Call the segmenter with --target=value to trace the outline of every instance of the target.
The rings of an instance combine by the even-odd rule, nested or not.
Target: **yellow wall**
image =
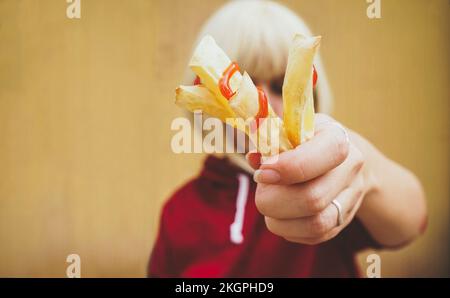
[[[66,18],[66,0],[2,0],[0,4],[0,276],[65,276],[65,257],[71,253],[79,253],[82,261],[82,276],[143,276],[157,226],[160,207],[172,190],[198,171],[201,155],[174,155],[170,149],[170,120],[183,113],[173,104],[173,88],[180,82],[198,27],[223,1],[82,0],[82,16],[79,21]],[[367,5],[363,0],[294,0],[284,2],[305,17],[315,33],[323,35],[322,53],[337,100],[336,117],[363,134],[392,158],[412,169],[424,183],[429,200],[430,226],[425,236],[404,250],[382,254],[382,273],[386,276],[433,276],[448,275],[449,159],[449,44],[450,12],[447,0],[382,0],[382,20],[369,20],[365,13]]]

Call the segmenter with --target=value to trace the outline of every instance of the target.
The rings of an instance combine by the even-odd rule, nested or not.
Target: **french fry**
[[[313,59],[320,45],[321,37],[307,37],[297,34],[294,38],[293,43],[289,52],[288,62],[282,90],[284,115],[284,123],[287,135],[292,145],[295,147],[303,143],[314,136],[314,113],[313,90]]]
[[[195,86],[179,86],[176,90],[176,104],[192,112],[197,110],[201,110],[211,116],[219,118],[221,121],[225,122],[227,118],[234,118],[235,116],[233,112],[228,108],[223,107],[223,105],[218,102],[214,94],[205,87],[200,85]]]
[[[229,109],[228,101],[222,94],[219,88],[219,80],[222,78],[223,74],[232,61],[229,58],[220,47],[219,47],[211,36],[207,35],[200,42],[196,48],[189,64],[190,67],[196,75],[200,78],[201,84],[208,88],[215,96],[217,101],[227,109]],[[242,79],[242,76],[238,70],[230,79],[229,85],[233,91],[236,91]]]
[[[219,119],[228,124],[245,132],[263,156],[267,156],[291,149],[311,138],[314,133],[313,71],[313,60],[320,43],[321,37],[305,37],[301,35],[296,35],[289,53],[288,63],[282,91],[284,111],[284,121],[279,118],[273,110],[262,89],[257,88],[247,73],[241,74],[238,68],[215,42],[211,36],[205,36],[195,50],[189,65],[200,79],[200,85],[192,86],[179,86],[176,90],[176,104],[192,112],[199,110]],[[250,127],[241,125],[243,121],[254,124]]]
[[[291,149],[292,149],[292,146],[287,138],[282,121],[276,114],[268,102],[268,116],[263,119],[256,119],[255,116],[259,113],[260,106],[258,91],[256,87],[248,74],[245,72],[235,95],[230,99],[229,104],[231,108],[239,118],[259,121],[259,125],[263,125],[256,131],[248,131],[247,133],[260,152],[264,154],[273,154]]]
[[[224,117],[233,118],[238,117],[247,121],[253,120],[259,109],[258,91],[248,74],[241,75],[240,71],[236,71],[230,78],[229,85],[234,95],[228,99],[223,95],[218,84],[232,62],[219,46],[215,42],[211,36],[205,36],[196,48],[189,64],[190,67],[200,79],[201,84],[207,88],[216,98],[216,102],[213,105],[211,96],[200,98],[197,103],[191,89],[189,100],[180,98],[186,97],[186,87],[183,85],[177,95],[179,105],[185,104],[185,107],[189,101],[189,110],[200,109],[209,114],[218,117],[223,121]],[[245,132],[250,138],[259,151],[263,153],[272,154],[291,149],[292,147],[287,138],[282,122],[274,112],[269,103],[267,103],[269,112],[267,118],[271,119],[270,124],[263,127],[265,129],[259,129],[253,131],[246,127]],[[232,125],[239,122],[233,121],[226,122],[235,127],[242,128],[242,126]],[[220,105],[224,109],[219,109]],[[263,120],[259,122],[267,122]]]

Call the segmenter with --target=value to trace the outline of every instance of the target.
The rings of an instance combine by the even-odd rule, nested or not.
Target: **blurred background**
[[[81,277],[145,276],[147,263],[158,226],[160,208],[170,194],[198,171],[204,156],[193,154],[176,155],[170,150],[171,121],[184,113],[174,103],[174,89],[182,79],[197,32],[205,19],[226,1],[218,0],[151,0],[81,0],[81,19],[66,18],[66,0],[0,0],[0,276],[35,277],[65,277],[66,257],[73,252],[81,256]],[[336,100],[334,116],[369,139],[388,156],[414,171],[423,183],[428,197],[429,227],[425,235],[403,250],[381,252],[382,276],[400,277],[415,276],[449,276],[449,163],[450,4],[448,0],[382,0],[382,18],[371,20],[366,16],[366,0],[293,0],[281,1],[304,18],[314,32],[323,36],[321,52]],[[359,258],[364,272],[366,251]]]

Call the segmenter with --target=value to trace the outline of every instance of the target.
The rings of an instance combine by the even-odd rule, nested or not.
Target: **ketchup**
[[[261,87],[257,87],[258,94],[259,108],[257,113],[255,117],[256,123],[256,127],[258,128],[260,123],[260,119],[263,119],[268,117],[268,102],[267,97],[265,93]]]
[[[313,66],[313,88],[317,87],[316,86],[317,81],[318,79],[318,75],[314,65]]]
[[[222,95],[228,100],[236,93],[231,90],[231,88],[229,85],[230,78],[232,77],[235,72],[240,70],[238,65],[236,62],[232,62],[226,69],[223,74],[218,83],[219,89]],[[257,87],[259,108],[257,113],[255,116],[256,124],[256,128],[258,128],[261,119],[267,118],[269,113],[268,108],[268,102],[267,97],[265,93],[261,87]]]
[[[219,89],[222,95],[228,100],[236,93],[232,91],[232,90],[229,84],[230,79],[236,71],[239,71],[239,67],[237,63],[236,62],[232,62],[227,68],[224,72],[222,77],[221,78],[218,83]]]
[[[201,83],[200,77],[198,76],[197,75],[194,81],[194,85],[200,85]]]

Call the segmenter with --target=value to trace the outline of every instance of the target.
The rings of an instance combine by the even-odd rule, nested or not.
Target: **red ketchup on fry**
[[[313,64],[313,88],[315,88],[317,83],[318,77],[318,75],[315,67]]]
[[[236,71],[239,71],[239,67],[236,62],[232,62],[227,68],[224,72],[223,75],[219,81],[218,85],[222,95],[228,100],[236,93],[231,90],[229,84],[230,79]],[[257,113],[255,116],[256,126],[251,130],[255,130],[259,127],[261,120],[268,117],[268,102],[267,97],[265,93],[261,87],[257,87],[259,108]]]
[[[201,84],[201,80],[199,76],[196,76],[196,77],[193,84],[196,85],[200,85]]]
[[[228,100],[236,93],[232,91],[232,90],[229,84],[229,81],[236,71],[239,71],[239,67],[237,63],[236,62],[232,62],[227,68],[224,72],[222,77],[221,78],[218,83],[219,89],[222,95]]]
[[[259,108],[258,112],[255,117],[256,125],[257,129],[258,128],[261,121],[261,119],[267,118],[268,116],[268,102],[267,97],[265,93],[261,87],[257,87],[258,93]]]
[[[269,113],[268,108],[268,102],[267,97],[265,93],[261,87],[257,87],[258,96],[258,100],[259,106],[258,111],[254,118],[255,122],[254,124],[252,123],[250,127],[252,133],[253,133],[257,130],[264,119],[267,118]]]

